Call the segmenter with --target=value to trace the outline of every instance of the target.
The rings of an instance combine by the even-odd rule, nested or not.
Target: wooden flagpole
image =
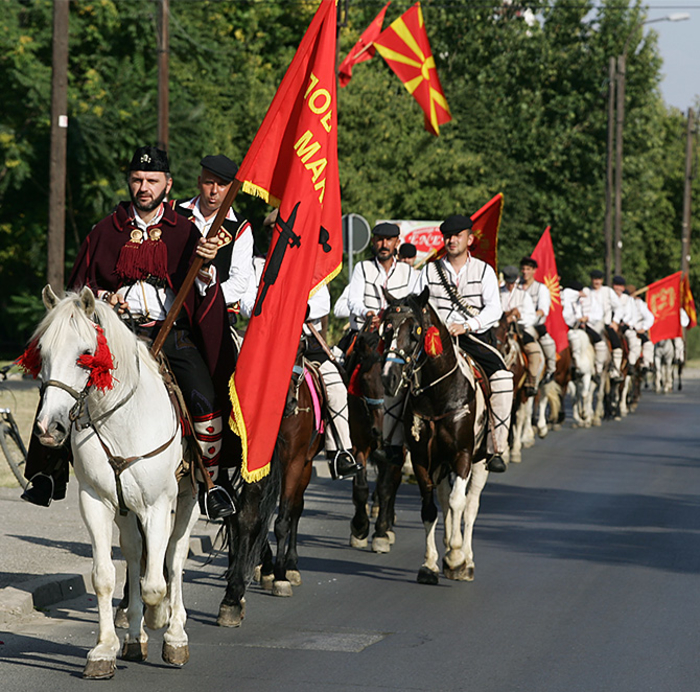
[[[177,294],[174,302],[169,311],[151,348],[152,355],[156,357],[162,349],[163,344],[180,312],[185,301],[187,295],[191,289],[197,275],[204,263],[204,259],[196,254],[184,281]],[[232,184],[227,193],[207,234],[206,238],[210,239],[218,233],[227,214],[242,185],[241,181],[234,179]]]

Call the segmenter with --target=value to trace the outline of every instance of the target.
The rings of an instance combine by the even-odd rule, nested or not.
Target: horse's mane
[[[68,340],[77,337],[96,346],[97,338],[96,323],[102,327],[114,360],[115,366],[113,373],[115,380],[115,388],[106,392],[104,397],[100,396],[100,405],[108,406],[124,390],[129,391],[139,380],[139,371],[136,366],[136,352],[140,361],[140,367],[146,367],[157,375],[158,367],[142,340],[138,339],[119,318],[112,308],[102,301],[96,300],[94,314],[90,319],[84,310],[79,293],[69,292],[53,309],[47,312],[35,331],[32,340],[38,340],[42,351],[49,352],[63,348]]]

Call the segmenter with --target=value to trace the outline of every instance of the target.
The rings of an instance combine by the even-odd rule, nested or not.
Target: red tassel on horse
[[[91,371],[87,385],[88,387],[93,386],[103,392],[108,389],[112,389],[114,385],[114,379],[111,371],[115,367],[112,353],[106,340],[103,329],[99,325],[95,325],[97,333],[97,347],[94,355],[84,354],[77,359],[77,364]]]
[[[359,375],[361,366],[357,365],[352,374],[349,382],[348,389],[348,394],[360,397],[362,396],[359,383]]]
[[[36,379],[41,369],[42,364],[40,351],[38,345],[38,340],[34,339],[27,347],[22,356],[16,359],[15,363],[27,373],[31,374],[35,380]]]
[[[434,358],[442,354],[443,350],[443,347],[438,327],[432,326],[425,332],[424,343],[424,347],[426,352],[430,357]]]

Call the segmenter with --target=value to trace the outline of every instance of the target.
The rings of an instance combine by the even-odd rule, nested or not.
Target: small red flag
[[[310,294],[332,279],[342,265],[341,211],[337,148],[337,101],[335,72],[336,36],[335,0],[322,1],[287,71],[259,130],[236,176],[245,191],[262,197],[275,206],[279,204],[279,211],[253,311],[230,387],[232,410],[230,426],[241,438],[243,453],[242,476],[248,482],[255,482],[268,474]]]
[[[425,114],[425,129],[435,135],[439,135],[439,126],[450,121],[452,117],[437,74],[434,60],[424,24],[420,2],[418,2],[390,25],[374,42],[376,48],[402,82],[407,90],[418,102]]]
[[[538,264],[534,277],[538,281],[544,284],[550,292],[551,300],[550,310],[545,323],[548,332],[555,342],[558,353],[568,347],[568,327],[563,318],[563,308],[560,296],[560,285],[549,225],[543,233],[531,256]]]
[[[647,293],[647,304],[656,319],[650,330],[650,339],[655,344],[663,340],[682,336],[682,331],[680,319],[681,295],[681,272],[677,272],[665,278],[649,285]]]
[[[687,328],[691,328],[697,326],[697,313],[693,296],[690,286],[688,274],[684,274],[682,279],[681,294],[681,306],[686,312],[690,321]]]
[[[368,60],[375,55],[376,51],[373,45],[374,41],[378,38],[382,30],[384,18],[388,7],[391,3],[390,0],[361,35],[357,42],[340,65],[338,77],[340,87],[344,87],[348,84],[352,77],[352,69],[354,65]]]

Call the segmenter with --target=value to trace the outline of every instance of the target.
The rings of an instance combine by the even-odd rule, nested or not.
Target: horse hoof
[[[271,591],[273,587],[274,578],[274,574],[264,574],[266,575],[261,575],[260,580],[260,585],[263,590],[267,591]]]
[[[302,581],[300,573],[298,570],[287,570],[285,575],[287,580],[293,585],[291,586],[297,587],[302,585]]]
[[[188,645],[178,646],[174,646],[163,641],[162,654],[162,660],[168,664],[179,667],[183,666],[189,661],[189,649]]]
[[[424,566],[422,566],[419,571],[417,577],[417,582],[420,584],[433,585],[437,585],[439,582],[439,575],[435,572]]]
[[[535,444],[535,440],[533,439],[527,439],[529,440],[523,442],[523,447],[526,448],[532,448]]]
[[[391,542],[387,535],[387,537],[374,537],[372,541],[372,548],[373,552],[378,553],[389,553],[391,549]]]
[[[128,629],[128,621],[127,614],[125,609],[121,607],[117,607],[115,614],[114,621],[115,628],[122,629]]]
[[[362,549],[368,547],[368,541],[367,537],[363,538],[358,538],[351,534],[350,539],[350,546],[357,549]]]
[[[465,581],[469,581],[473,580],[473,568],[471,568],[471,578],[469,578],[469,569],[466,564],[466,562],[459,565],[453,568],[449,567],[445,561],[443,561],[443,573],[445,577],[451,580]]]
[[[114,659],[103,659],[99,660],[88,660],[83,672],[83,678],[95,680],[110,679],[114,676],[116,668],[116,663]]]
[[[522,459],[521,454],[511,453],[511,455],[509,461],[511,463],[521,463]]]
[[[220,604],[219,614],[217,618],[217,625],[224,627],[240,627],[245,616],[245,604],[227,606],[229,605]]]
[[[263,566],[259,565],[255,567],[254,572],[253,579],[256,583],[260,583],[262,574],[261,569],[262,571],[262,567]]]
[[[370,518],[375,519],[378,517],[379,513],[379,506],[377,505],[373,505],[370,514]]]
[[[552,430],[555,431],[559,431],[562,429],[562,425],[558,423],[552,426]]]
[[[121,657],[123,660],[137,662],[146,661],[148,654],[148,645],[147,641],[140,642],[134,641],[129,642],[125,641],[123,645]]]
[[[289,581],[279,580],[275,580],[272,589],[272,595],[280,597],[291,597],[293,594],[292,585]]]
[[[393,530],[388,530],[387,533],[387,537],[389,541],[390,545],[394,545],[395,543],[396,538],[395,533]]]

